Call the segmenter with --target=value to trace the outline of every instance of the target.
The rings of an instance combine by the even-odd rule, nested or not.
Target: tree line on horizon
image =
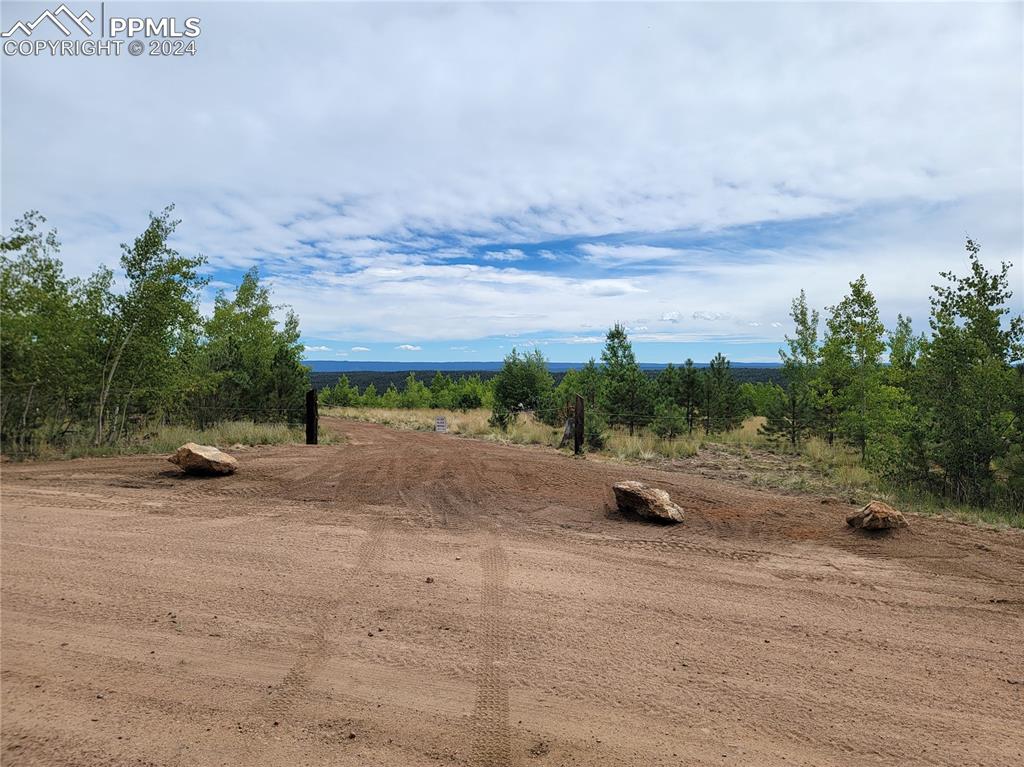
[[[780,382],[739,382],[728,359],[719,352],[705,369],[688,360],[650,374],[639,366],[623,325],[609,329],[601,356],[555,380],[541,351],[511,352],[492,379],[436,373],[428,384],[410,372],[402,385],[354,387],[345,376],[319,392],[324,405],[395,408],[490,409],[493,426],[506,429],[524,410],[557,427],[571,415],[577,394],[586,402],[586,440],[599,448],[609,429],[650,430],[663,437],[727,432],[753,414],[764,416],[763,435],[796,451],[811,437],[856,450],[863,464],[880,476],[974,505],[1004,502],[1024,507],[1024,319],[1010,309],[1009,263],[991,272],[981,263],[979,244],[967,239],[967,274],[942,273],[933,290],[927,333],[915,333],[910,318],[900,315],[891,329],[881,323],[877,302],[863,275],[850,283],[847,295],[823,313],[810,307],[803,291],[791,302],[792,332],[782,350]],[[84,279],[65,276],[56,230],[44,231],[45,218],[32,210],[19,219],[0,243],[0,446],[5,453],[31,453],[36,445],[108,445],[142,434],[156,422],[206,425],[225,420],[300,421],[311,374],[303,364],[298,319],[289,309],[282,324],[255,269],[244,276],[232,298],[220,292],[208,317],[198,309],[205,258],[182,256],[167,244],[177,225],[170,207],[150,217],[147,228],[131,243],[122,245],[120,284],[105,266]]]
[[[45,217],[32,210],[16,221],[9,235],[0,239],[0,448],[6,453],[33,453],[42,445],[60,448],[73,444],[112,445],[154,427],[155,422],[203,425],[232,420],[301,421],[309,376],[301,360],[298,318],[289,310],[282,325],[273,318],[274,307],[255,270],[246,273],[232,299],[219,292],[210,317],[201,316],[199,305],[204,257],[184,257],[167,244],[178,223],[170,207],[150,216],[148,226],[132,243],[121,245],[122,284],[116,285],[113,270],[102,266],[86,279],[66,277],[56,230],[44,231]]]
[[[961,276],[943,271],[930,299],[929,333],[915,333],[910,318],[900,315],[888,330],[881,321],[877,302],[862,274],[836,306],[827,307],[822,334],[822,313],[809,307],[804,290],[791,303],[793,330],[781,352],[781,382],[738,383],[728,359],[719,352],[705,369],[688,360],[650,375],[638,365],[624,326],[616,324],[608,331],[601,358],[566,372],[557,384],[540,349],[524,353],[513,349],[496,376],[485,382],[475,376],[456,379],[438,372],[428,386],[409,373],[403,389],[391,384],[382,396],[372,386],[361,392],[346,379],[320,393],[325,404],[372,407],[468,409],[488,406],[493,427],[506,430],[524,411],[555,427],[565,423],[573,412],[577,394],[585,400],[587,444],[600,449],[609,428],[648,429],[668,439],[698,431],[705,435],[735,430],[749,414],[765,416],[761,434],[796,451],[811,437],[856,450],[863,465],[879,476],[976,506],[1005,502],[1019,510],[1024,504],[1024,319],[1010,310],[1009,263],[990,273],[981,262],[977,242],[967,239],[968,274]]]
[[[979,244],[966,240],[969,270],[965,276],[943,271],[930,299],[929,334],[914,332],[910,318],[899,314],[894,327],[887,329],[881,321],[877,302],[862,274],[839,303],[828,308],[820,338],[821,313],[809,307],[804,290],[792,301],[793,334],[780,351],[783,383],[737,384],[727,359],[719,353],[706,369],[697,369],[689,359],[681,366],[669,365],[652,378],[641,372],[623,326],[616,324],[608,332],[601,360],[569,373],[554,387],[541,352],[511,353],[494,382],[493,424],[504,429],[523,409],[535,411],[541,419],[556,425],[569,417],[577,393],[585,399],[587,442],[600,447],[606,427],[647,428],[666,438],[698,430],[707,435],[734,429],[750,413],[766,417],[760,433],[797,451],[810,436],[855,448],[864,466],[889,481],[920,487],[957,501],[982,506],[1003,502],[1019,512],[1024,508],[1024,320],[1011,312],[1008,262],[992,273],[981,263]]]

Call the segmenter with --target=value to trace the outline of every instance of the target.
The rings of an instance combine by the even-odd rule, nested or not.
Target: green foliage
[[[515,414],[520,411],[541,409],[550,403],[550,395],[553,385],[553,380],[547,368],[547,363],[539,349],[523,355],[514,350],[504,358],[503,368],[493,381],[495,424],[502,428],[507,428],[508,424],[515,420]]]
[[[670,401],[660,402],[655,411],[655,416],[653,424],[653,429],[657,435],[670,440],[689,431],[685,411],[678,405]]]
[[[382,403],[384,407],[400,407],[412,409],[432,407],[435,396],[433,391],[417,379],[414,373],[410,372],[405,382],[401,395],[393,405],[389,398],[386,405]],[[443,384],[437,391],[443,391]],[[389,387],[388,392],[395,388]]]
[[[358,389],[350,384],[348,377],[343,374],[333,387],[329,386],[322,389],[319,394],[319,399],[320,403],[326,406],[345,407],[350,407],[358,404],[360,395]]]
[[[626,425],[631,435],[636,428],[649,422],[653,411],[651,382],[640,370],[624,327],[617,323],[607,333],[605,346],[602,352],[602,372],[598,400],[610,424]]]
[[[180,255],[169,243],[179,222],[171,217],[172,206],[149,218],[148,226],[132,243],[122,245],[121,265],[126,281],[119,292],[114,289],[113,272],[103,267],[86,280],[65,278],[59,256],[60,244],[55,232],[44,232],[45,218],[32,211],[14,223],[10,236],[0,240],[0,368],[0,419],[3,450],[32,453],[35,444],[62,446],[90,444],[98,448],[122,442],[155,423],[205,424],[226,419],[259,417],[265,420],[287,420],[286,412],[300,407],[308,379],[302,363],[297,319],[289,312],[281,329],[271,317],[272,306],[254,271],[245,277],[234,300],[218,296],[212,317],[204,321],[198,310],[198,294],[206,281],[198,275],[205,259]]]
[[[408,372],[400,388],[392,382],[387,385],[383,394],[378,395],[376,384],[371,382],[362,393],[350,381],[348,375],[342,375],[333,386],[324,386],[319,393],[319,400],[325,407],[386,407],[390,409],[437,409],[466,411],[488,406],[493,399],[490,384],[481,380],[478,375],[466,376],[454,380],[446,374],[436,373],[428,386],[421,381],[414,372]]]
[[[364,390],[359,399],[359,405],[362,407],[375,408],[381,406],[381,399],[377,392],[376,386],[371,383]]]
[[[844,437],[861,450],[862,458],[866,458],[869,437],[876,414],[872,406],[883,400],[877,388],[882,384],[881,356],[886,347],[883,337],[885,329],[880,320],[875,298],[868,288],[865,277],[861,276],[850,284],[851,292],[832,308],[827,323],[827,334],[822,354],[824,363],[836,383],[833,390],[839,403],[839,428]]]
[[[801,290],[800,295],[792,301],[791,314],[795,327],[794,337],[786,336],[788,351],[780,349],[785,387],[772,386],[762,393],[768,395],[762,404],[766,420],[761,432],[770,437],[786,439],[796,451],[815,424],[817,414],[815,390],[813,383],[818,371],[819,355],[817,338],[818,334],[819,312],[808,309],[805,292]]]
[[[607,421],[600,413],[585,410],[584,427],[584,442],[588,449],[597,451],[602,449],[606,446],[608,426]]]
[[[778,395],[777,392],[782,389],[776,384],[765,382],[752,383],[743,381],[739,386],[744,409],[752,415],[767,416],[769,409]]]
[[[229,299],[222,291],[217,295],[212,316],[205,324],[205,343],[196,357],[195,370],[204,395],[200,400],[203,414],[212,414],[215,418],[245,418],[256,412],[275,411],[282,420],[301,421],[304,409],[304,394],[308,387],[308,372],[301,360],[302,353],[297,317],[289,311],[281,328],[273,317],[274,308],[268,290],[260,284],[257,271],[253,268],[244,277],[233,298]]]
[[[705,432],[709,434],[727,431],[737,428],[745,415],[738,384],[731,374],[729,361],[719,352],[712,360],[707,370],[701,373],[701,410]]]
[[[921,355],[911,380],[910,393],[921,427],[906,449],[908,467],[922,479],[955,499],[979,505],[991,503],[1000,492],[1008,492],[1019,502],[1016,486],[1017,448],[1024,440],[1021,422],[1021,373],[1011,365],[1024,355],[1024,318],[1011,315],[1008,305],[1012,296],[1008,281],[1009,265],[1004,263],[996,273],[989,272],[980,261],[978,245],[968,238],[966,245],[971,272],[962,278],[948,272],[941,273],[947,284],[933,286],[930,321],[932,336],[922,343]],[[1009,474],[1001,484],[995,472],[997,465]],[[927,456],[927,462],[914,461],[916,452]]]

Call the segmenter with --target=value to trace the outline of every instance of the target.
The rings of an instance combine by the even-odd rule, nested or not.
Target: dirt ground
[[[399,432],[373,425],[329,421],[347,440],[339,445],[242,449],[236,476],[185,480],[160,455],[4,466],[2,480],[2,761],[4,765],[476,765],[1024,765],[1024,536],[913,516],[910,530],[873,538],[845,528],[845,503],[761,491],[698,476],[426,433]],[[669,527],[626,519],[611,511],[610,483],[631,477],[665,488],[689,515],[685,524]]]

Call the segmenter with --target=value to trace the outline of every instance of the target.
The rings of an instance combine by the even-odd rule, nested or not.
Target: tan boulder
[[[653,488],[636,481],[626,481],[613,484],[613,490],[618,508],[623,512],[635,514],[639,516],[681,523],[684,519],[682,509],[672,502],[669,494],[665,491],[657,488]]]
[[[236,459],[214,447],[201,445],[189,442],[179,448],[168,460],[177,465],[184,471],[191,474],[231,474],[237,469],[238,463]]]
[[[846,522],[851,527],[868,530],[874,530],[891,529],[909,526],[902,513],[881,501],[873,500],[862,508],[849,514],[846,518]]]

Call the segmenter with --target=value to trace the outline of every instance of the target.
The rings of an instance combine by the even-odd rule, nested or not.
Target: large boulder
[[[635,514],[639,516],[674,522],[682,522],[684,518],[682,509],[672,502],[668,493],[661,489],[649,487],[638,481],[625,481],[613,484],[613,490],[618,508],[623,512]]]
[[[191,474],[232,474],[237,468],[238,464],[236,459],[214,447],[201,445],[189,442],[179,448],[168,460],[177,465],[184,471]]]
[[[892,529],[909,526],[902,513],[881,501],[873,500],[857,511],[850,513],[846,518],[847,524],[852,527],[867,530],[877,530]]]

